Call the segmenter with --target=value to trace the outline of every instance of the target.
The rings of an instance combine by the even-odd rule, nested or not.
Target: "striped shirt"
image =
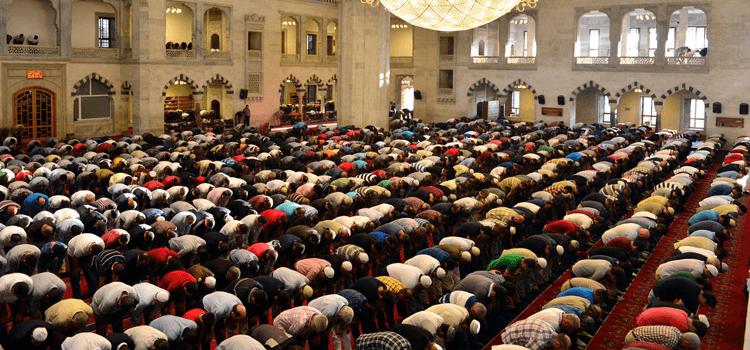
[[[408,340],[402,336],[394,332],[387,331],[385,332],[371,333],[362,335],[356,339],[356,350],[413,350]]]
[[[643,326],[635,328],[628,333],[627,339],[631,337],[636,341],[642,341],[660,344],[672,349],[676,348],[680,341],[681,333],[678,328],[670,326],[664,326],[661,325],[657,326]]]
[[[553,337],[557,335],[553,327],[546,322],[541,320],[523,320],[512,324],[501,333],[501,337],[504,344],[522,345],[531,350],[541,350],[546,348]]]
[[[110,273],[113,265],[116,263],[126,264],[126,260],[125,256],[118,251],[113,249],[106,249],[97,254],[92,261],[92,265],[97,272],[101,274]]]

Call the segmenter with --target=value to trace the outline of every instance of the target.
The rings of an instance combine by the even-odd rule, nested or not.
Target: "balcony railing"
[[[60,56],[60,48],[58,47],[35,46],[29,45],[18,45],[8,44],[8,54],[12,56],[37,56],[41,57],[56,56]]]
[[[118,48],[72,48],[73,55],[78,57],[110,59],[115,59],[120,57],[120,53]]]
[[[390,61],[392,66],[409,67],[413,65],[413,57],[407,56],[398,56],[394,57],[390,57]]]
[[[210,59],[220,60],[224,60],[231,59],[231,54],[230,52],[222,51],[213,51],[213,52],[209,50],[205,52],[205,58]]]
[[[454,60],[454,55],[450,54],[441,54],[439,58],[440,62],[453,62]]]
[[[620,57],[619,60],[621,65],[651,65],[655,64],[655,58],[653,57]]]
[[[299,61],[299,55],[295,54],[282,54],[282,63],[298,63]]]
[[[705,57],[667,57],[667,65],[683,65],[698,66],[702,66],[706,64],[706,60]]]
[[[535,64],[535,57],[522,57],[518,56],[520,57],[507,57],[506,60],[507,64],[531,65]]]
[[[576,57],[576,63],[580,65],[604,65],[609,64],[609,57]]]
[[[251,59],[261,59],[262,57],[262,50],[248,50],[247,55],[248,58]]]
[[[195,54],[193,50],[171,49],[166,49],[166,57],[169,58],[194,58]]]
[[[472,57],[472,63],[477,64],[497,64],[501,62],[501,58],[498,56],[476,56]]]

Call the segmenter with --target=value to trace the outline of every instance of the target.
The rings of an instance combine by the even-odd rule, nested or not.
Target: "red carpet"
[[[743,345],[747,305],[747,299],[744,294],[745,282],[748,277],[748,269],[750,258],[750,221],[747,214],[738,218],[738,224],[733,233],[733,238],[724,244],[729,256],[724,260],[730,267],[729,272],[712,281],[714,292],[717,298],[717,304],[715,308],[701,308],[700,312],[707,315],[711,325],[709,331],[703,340],[703,349],[720,350],[730,350],[741,349]],[[747,205],[750,200],[743,198],[743,204]]]
[[[622,348],[626,334],[634,327],[635,319],[648,303],[648,295],[655,283],[655,271],[664,259],[672,255],[674,242],[687,236],[689,218],[694,214],[700,200],[706,197],[711,181],[715,178],[721,157],[717,155],[717,159],[712,165],[705,176],[700,182],[670,226],[666,234],[662,237],[641,269],[626,291],[622,301],[617,304],[589,343],[586,349],[591,350],[609,350]],[[742,314],[744,319],[744,308]]]

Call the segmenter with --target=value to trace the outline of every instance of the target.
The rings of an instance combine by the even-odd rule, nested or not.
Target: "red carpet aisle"
[[[648,295],[655,283],[655,272],[660,263],[672,254],[674,242],[687,236],[689,218],[694,214],[700,200],[705,199],[712,180],[716,177],[716,172],[721,163],[721,157],[717,156],[716,160],[683,207],[683,211],[677,216],[670,226],[665,236],[661,239],[636,277],[625,292],[624,299],[615,306],[587,347],[588,350],[606,350],[621,349],[626,335],[633,326],[637,317],[648,302]],[[745,285],[743,279],[741,284]]]
[[[714,292],[717,298],[717,304],[715,308],[701,308],[700,312],[708,316],[711,326],[703,341],[703,349],[720,350],[730,350],[741,349],[743,345],[747,305],[747,299],[744,294],[745,282],[748,277],[748,269],[750,257],[750,214],[739,217],[738,224],[733,233],[733,239],[724,245],[729,255],[725,261],[730,267],[730,272],[712,281]],[[743,204],[747,205],[750,201],[748,198],[742,198]]]

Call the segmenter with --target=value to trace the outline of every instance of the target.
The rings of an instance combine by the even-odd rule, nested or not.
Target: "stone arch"
[[[79,93],[79,89],[84,85],[90,81],[97,81],[107,86],[109,95],[115,95],[116,93],[114,85],[105,78],[100,75],[96,73],[91,73],[80,80],[76,82],[71,91],[71,96],[77,96]]]
[[[707,108],[708,108],[709,104],[708,98],[702,91],[697,89],[692,86],[685,83],[676,86],[670,89],[664,94],[660,96],[660,100],[664,101],[669,97],[681,91],[686,91],[692,93],[700,99],[704,101]]]
[[[282,80],[281,85],[280,83],[279,93],[282,93],[284,89],[286,82],[289,81],[293,82],[297,90],[298,90],[302,89],[302,85],[298,79],[293,75],[289,75],[289,76]]]
[[[216,75],[207,80],[203,86],[202,85],[203,90],[206,90],[209,85],[215,84],[219,84],[225,88],[226,92],[228,95],[232,95],[234,93],[232,84],[225,78],[219,74],[216,74]]]
[[[513,82],[507,85],[503,90],[502,94],[506,96],[519,86],[522,85],[526,87],[533,95],[535,99],[539,96],[537,96],[537,91],[529,84],[523,80],[522,79],[518,79]]]
[[[495,93],[500,96],[500,91],[498,87],[493,83],[487,79],[483,78],[481,79],[470,86],[467,91],[467,96],[473,96],[477,88],[482,85],[486,85],[490,87],[493,91]]]
[[[190,86],[193,95],[201,95],[202,93],[199,88],[197,84],[190,78],[184,74],[180,74],[172,79],[163,87],[162,96],[166,96],[167,92],[171,85],[173,85],[180,81],[186,82]]]
[[[603,86],[591,80],[581,85],[574,89],[571,93],[570,101],[572,102],[576,100],[577,96],[582,92],[588,89],[593,88],[601,92],[605,96],[610,97],[611,93]]]
[[[651,89],[647,88],[642,84],[641,84],[636,81],[630,84],[623,88],[615,94],[616,99],[618,100],[624,95],[637,89],[640,89],[644,94],[649,95],[656,101],[657,95],[653,93]]]
[[[324,85],[323,81],[316,75],[314,74],[310,77],[309,77],[305,84],[306,85],[315,85],[319,87],[321,87]]]
[[[326,84],[329,85],[335,85],[337,82],[337,75],[335,74],[330,78],[329,78]]]

